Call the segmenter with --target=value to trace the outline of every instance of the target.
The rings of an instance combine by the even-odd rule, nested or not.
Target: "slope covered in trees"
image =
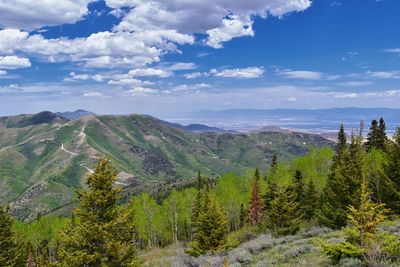
[[[29,225],[16,221],[13,229],[7,232],[11,239],[22,238],[17,250],[26,251],[24,258],[28,261],[42,261],[62,265],[65,261],[71,263],[91,262],[93,267],[103,263],[109,266],[129,266],[147,262],[150,253],[172,245],[182,256],[186,265],[191,266],[191,262],[203,262],[213,259],[219,262],[217,266],[228,266],[232,264],[250,265],[259,262],[274,266],[277,262],[268,262],[268,257],[276,249],[274,258],[280,255],[288,261],[302,254],[317,258],[315,266],[324,266],[351,262],[367,266],[398,266],[400,255],[400,241],[397,229],[400,222],[394,220],[399,215],[398,206],[399,187],[398,170],[400,140],[399,129],[393,138],[384,138],[381,144],[363,143],[361,132],[352,134],[348,142],[343,125],[340,127],[335,152],[329,148],[311,149],[306,155],[287,162],[275,156],[268,171],[253,170],[241,176],[231,173],[223,175],[215,180],[198,171],[196,187],[172,191],[166,199],[156,199],[146,193],[134,197],[126,204],[118,203],[119,186],[115,182],[115,172],[109,161],[102,160],[87,181],[87,187],[78,194],[79,203],[73,219],[42,218]],[[50,227],[50,234],[35,234],[33,229],[47,220],[56,222]],[[296,247],[296,251],[285,251],[284,244]],[[4,220],[4,226],[10,225],[10,220]],[[308,245],[300,249],[301,241]],[[173,266],[165,263],[157,266]],[[19,257],[16,251],[12,257]],[[137,257],[133,250],[139,251]],[[384,190],[383,185],[390,186]]]

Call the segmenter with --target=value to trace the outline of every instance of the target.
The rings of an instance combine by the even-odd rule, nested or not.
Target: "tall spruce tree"
[[[228,224],[226,216],[223,211],[219,204],[212,196],[208,188],[207,188],[204,193],[203,201],[199,215],[197,226],[197,231],[196,231],[194,240],[191,244],[191,248],[185,252],[194,256],[198,256],[205,253],[209,251],[216,253],[222,251],[225,247],[228,228]]]
[[[205,182],[203,177],[202,176],[200,171],[198,171],[196,189],[197,189],[196,198],[193,205],[192,209],[191,220],[191,239],[193,239],[196,233],[200,212],[202,208],[204,194],[203,190],[205,186]]]
[[[309,221],[310,220],[314,217],[316,210],[318,206],[318,200],[319,196],[314,183],[311,179],[307,184],[304,195],[304,199],[302,208],[304,216],[304,219]]]
[[[20,263],[21,251],[22,251],[17,242],[15,234],[12,229],[13,222],[13,218],[11,216],[9,212],[9,207],[7,206],[5,207],[0,207],[0,266],[14,267],[19,267],[21,262]]]
[[[87,179],[88,190],[82,189],[78,191],[79,206],[75,211],[77,219],[74,224],[62,232],[62,245],[60,251],[60,260],[62,266],[84,266],[97,267],[108,266],[112,267],[123,266],[137,266],[138,262],[135,256],[135,242],[129,218],[133,215],[124,213],[117,204],[119,197],[120,189],[115,187],[116,171],[109,160],[102,159],[98,163],[93,174],[91,174]]]
[[[249,206],[248,221],[250,225],[256,225],[260,223],[261,221],[262,205],[260,193],[260,189],[259,184],[260,176],[258,168],[256,168],[252,183],[251,199],[250,200]]]
[[[247,216],[244,206],[243,202],[240,207],[240,212],[239,227],[242,228],[246,223]]]
[[[377,142],[377,148],[383,150],[383,152],[386,148],[387,142],[388,144],[388,139],[386,131],[386,125],[384,119],[381,117],[379,121],[378,131]]]
[[[276,197],[272,200],[271,204],[271,208],[268,214],[268,220],[267,225],[278,235],[284,235],[295,234],[298,230],[300,226],[301,215],[299,215],[299,205],[296,201],[296,194],[292,186],[281,186],[277,188]]]
[[[332,228],[339,228],[345,225],[347,217],[346,213],[348,205],[356,205],[358,199],[359,187],[355,187],[360,181],[358,175],[357,177],[353,175],[354,172],[358,173],[358,171],[349,171],[349,168],[363,163],[358,162],[359,158],[357,153],[361,153],[360,147],[361,141],[355,140],[356,136],[352,134],[352,145],[354,146],[352,149],[352,156],[356,156],[355,162],[349,163],[349,149],[347,145],[347,141],[343,125],[341,125],[338,135],[338,141],[336,147],[336,153],[334,157],[327,183],[320,200],[321,202],[321,209],[319,215],[320,222]]]
[[[303,203],[305,199],[305,190],[304,179],[302,174],[301,171],[297,169],[294,176],[294,190],[296,195],[296,199],[295,200],[301,205],[299,206],[303,206]]]
[[[393,142],[391,142],[386,153],[386,159],[384,167],[384,173],[380,177],[382,181],[377,187],[382,190],[377,190],[377,194],[381,201],[385,203],[392,213],[400,214],[400,128],[397,129],[393,137]]]

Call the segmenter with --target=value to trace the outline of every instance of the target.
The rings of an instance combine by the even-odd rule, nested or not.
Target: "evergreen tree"
[[[379,141],[381,133],[380,132],[378,124],[378,121],[374,119],[371,123],[370,130],[367,137],[366,147],[368,151],[374,148],[378,148],[379,146]],[[383,124],[382,126],[384,126]]]
[[[294,180],[294,189],[296,196],[295,200],[301,206],[303,206],[303,202],[305,201],[305,190],[304,179],[302,174],[300,170],[297,169],[295,173]]]
[[[377,149],[380,149],[384,151],[386,148],[386,147],[388,140],[386,132],[386,125],[384,119],[381,117],[379,121],[378,131],[377,140]]]
[[[219,252],[224,249],[226,243],[227,229],[228,231],[227,224],[228,224],[226,216],[223,211],[221,207],[211,195],[208,189],[207,189],[204,197],[202,207],[200,211],[198,224],[197,225],[197,231],[195,235],[195,240],[191,244],[191,248],[185,252],[194,256],[198,256],[207,252],[208,251],[215,253]]]
[[[314,181],[310,180],[305,190],[304,196],[304,200],[302,206],[304,217],[304,219],[309,220],[310,220],[314,217],[316,209],[317,209],[318,201],[318,193],[315,186]]]
[[[200,212],[202,208],[203,195],[203,191],[205,184],[204,178],[201,175],[200,171],[198,171],[197,180],[197,186],[196,184],[197,191],[195,201],[193,205],[191,219],[191,235],[193,239],[197,229],[197,225],[199,218]]]
[[[243,202],[240,207],[240,220],[239,227],[242,228],[246,223],[246,217],[247,217],[246,213]]]
[[[385,258],[387,259],[393,256],[387,253],[388,249],[392,249],[394,246],[400,248],[397,237],[394,238],[387,234],[378,234],[377,231],[378,225],[384,221],[387,210],[384,206],[384,204],[375,203],[371,198],[372,193],[367,188],[367,184],[366,179],[363,179],[361,186],[361,193],[359,203],[360,203],[359,207],[349,206],[347,217],[348,217],[348,226],[345,230],[346,236],[346,240],[343,242],[335,244],[327,243],[323,243],[323,247],[325,251],[331,258],[334,263],[338,263],[343,258],[359,258],[363,260],[366,266],[383,266],[380,261]]]
[[[336,147],[336,153],[333,159],[331,170],[327,183],[320,200],[321,202],[321,209],[319,215],[320,222],[332,228],[339,228],[345,225],[347,216],[346,215],[348,205],[355,205],[358,200],[359,187],[357,185],[359,180],[358,176],[354,176],[354,173],[359,173],[352,168],[363,163],[357,162],[361,159],[357,153],[361,153],[361,141],[354,139],[357,138],[353,133],[352,138],[352,156],[356,157],[350,164],[349,148],[347,147],[345,134],[343,125],[342,123],[338,135],[338,141]],[[350,168],[352,171],[348,172]]]
[[[260,176],[258,168],[257,168],[254,175],[252,183],[251,199],[250,200],[249,207],[248,220],[250,225],[256,225],[261,222],[262,203],[261,202],[260,189],[259,184]]]
[[[13,222],[13,218],[11,216],[9,212],[9,206],[5,207],[0,207],[0,266],[14,267],[18,267],[20,263],[21,250],[17,242],[15,234],[12,229]]]
[[[271,164],[270,163],[270,168],[273,169],[277,167],[278,162],[278,158],[276,153],[274,153],[272,157]]]
[[[76,210],[76,222],[67,229],[62,232],[63,241],[60,251],[60,259],[62,266],[88,266],[92,267],[109,266],[136,266],[138,263],[135,256],[135,243],[132,229],[130,225],[131,214],[124,213],[117,204],[119,197],[120,189],[115,187],[116,172],[110,161],[104,159],[99,161],[95,169],[94,173],[87,178],[87,190],[82,189],[78,191],[79,206]]]
[[[34,257],[32,253],[31,247],[30,249],[29,247],[28,253],[28,257],[26,263],[26,267],[36,267],[36,265]]]
[[[296,201],[296,194],[291,186],[279,186],[274,199],[271,203],[271,209],[268,213],[269,216],[267,225],[278,235],[284,235],[295,234],[298,230],[301,217],[299,217],[299,205]]]
[[[270,179],[266,182],[268,182],[268,187],[266,192],[264,196],[263,197],[263,213],[266,215],[265,218],[268,218],[269,211],[271,210],[271,205],[272,201],[276,198],[277,190],[277,183],[273,180]]]
[[[9,207],[8,206],[4,207],[0,207],[0,266],[19,266],[20,257],[21,255],[21,249],[18,245],[18,240],[17,242],[16,236],[12,229],[13,221],[14,221],[9,212]]]
[[[384,173],[380,177],[382,181],[377,186],[377,193],[379,197],[382,202],[386,203],[387,207],[394,213],[400,214],[400,128],[397,129],[393,137],[393,143],[392,141],[388,147],[386,155],[386,161],[384,165]]]

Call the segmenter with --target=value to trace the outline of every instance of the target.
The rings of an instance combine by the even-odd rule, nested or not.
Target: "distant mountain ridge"
[[[195,133],[172,126],[156,118],[136,114],[107,116],[101,115],[84,116],[74,120],[68,120],[53,113],[46,112],[37,114],[0,118],[0,122],[7,122],[8,127],[0,127],[0,205],[11,202],[12,213],[22,219],[32,219],[39,214],[45,214],[64,206],[73,201],[76,188],[83,185],[85,178],[91,171],[99,158],[106,157],[112,160],[118,170],[117,184],[125,188],[125,192],[136,192],[140,189],[159,193],[166,189],[166,183],[173,187],[179,180],[181,184],[195,177],[198,169],[206,176],[215,177],[231,171],[241,175],[256,167],[265,170],[270,163],[273,154],[277,153],[282,160],[287,160],[307,152],[309,146],[321,147],[332,146],[332,142],[317,135],[293,132],[287,133],[262,131],[248,134],[210,131]],[[195,125],[191,130],[209,130],[209,128]]]
[[[89,111],[78,109],[78,110],[71,112],[68,111],[64,112],[58,112],[54,113],[61,117],[71,120],[79,119],[79,118],[90,115],[97,115],[94,113]]]

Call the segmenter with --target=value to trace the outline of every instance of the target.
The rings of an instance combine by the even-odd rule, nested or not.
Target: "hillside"
[[[45,112],[34,115],[23,115],[12,117],[0,118],[0,200],[1,204],[12,202],[12,213],[22,219],[33,219],[39,214],[51,212],[73,201],[75,187],[83,185],[84,177],[90,172],[93,165],[100,157],[107,157],[112,159],[120,172],[117,183],[133,194],[139,190],[161,191],[165,183],[172,187],[177,183],[186,183],[199,170],[206,175],[216,177],[227,172],[246,173],[250,168],[259,167],[266,170],[273,153],[277,153],[282,160],[289,160],[295,156],[304,154],[309,146],[323,147],[333,143],[317,135],[290,132],[286,133],[264,131],[247,134],[223,133],[208,132],[202,133],[193,133],[172,126],[155,118],[140,115],[118,116],[86,116],[71,121],[50,112]]]

